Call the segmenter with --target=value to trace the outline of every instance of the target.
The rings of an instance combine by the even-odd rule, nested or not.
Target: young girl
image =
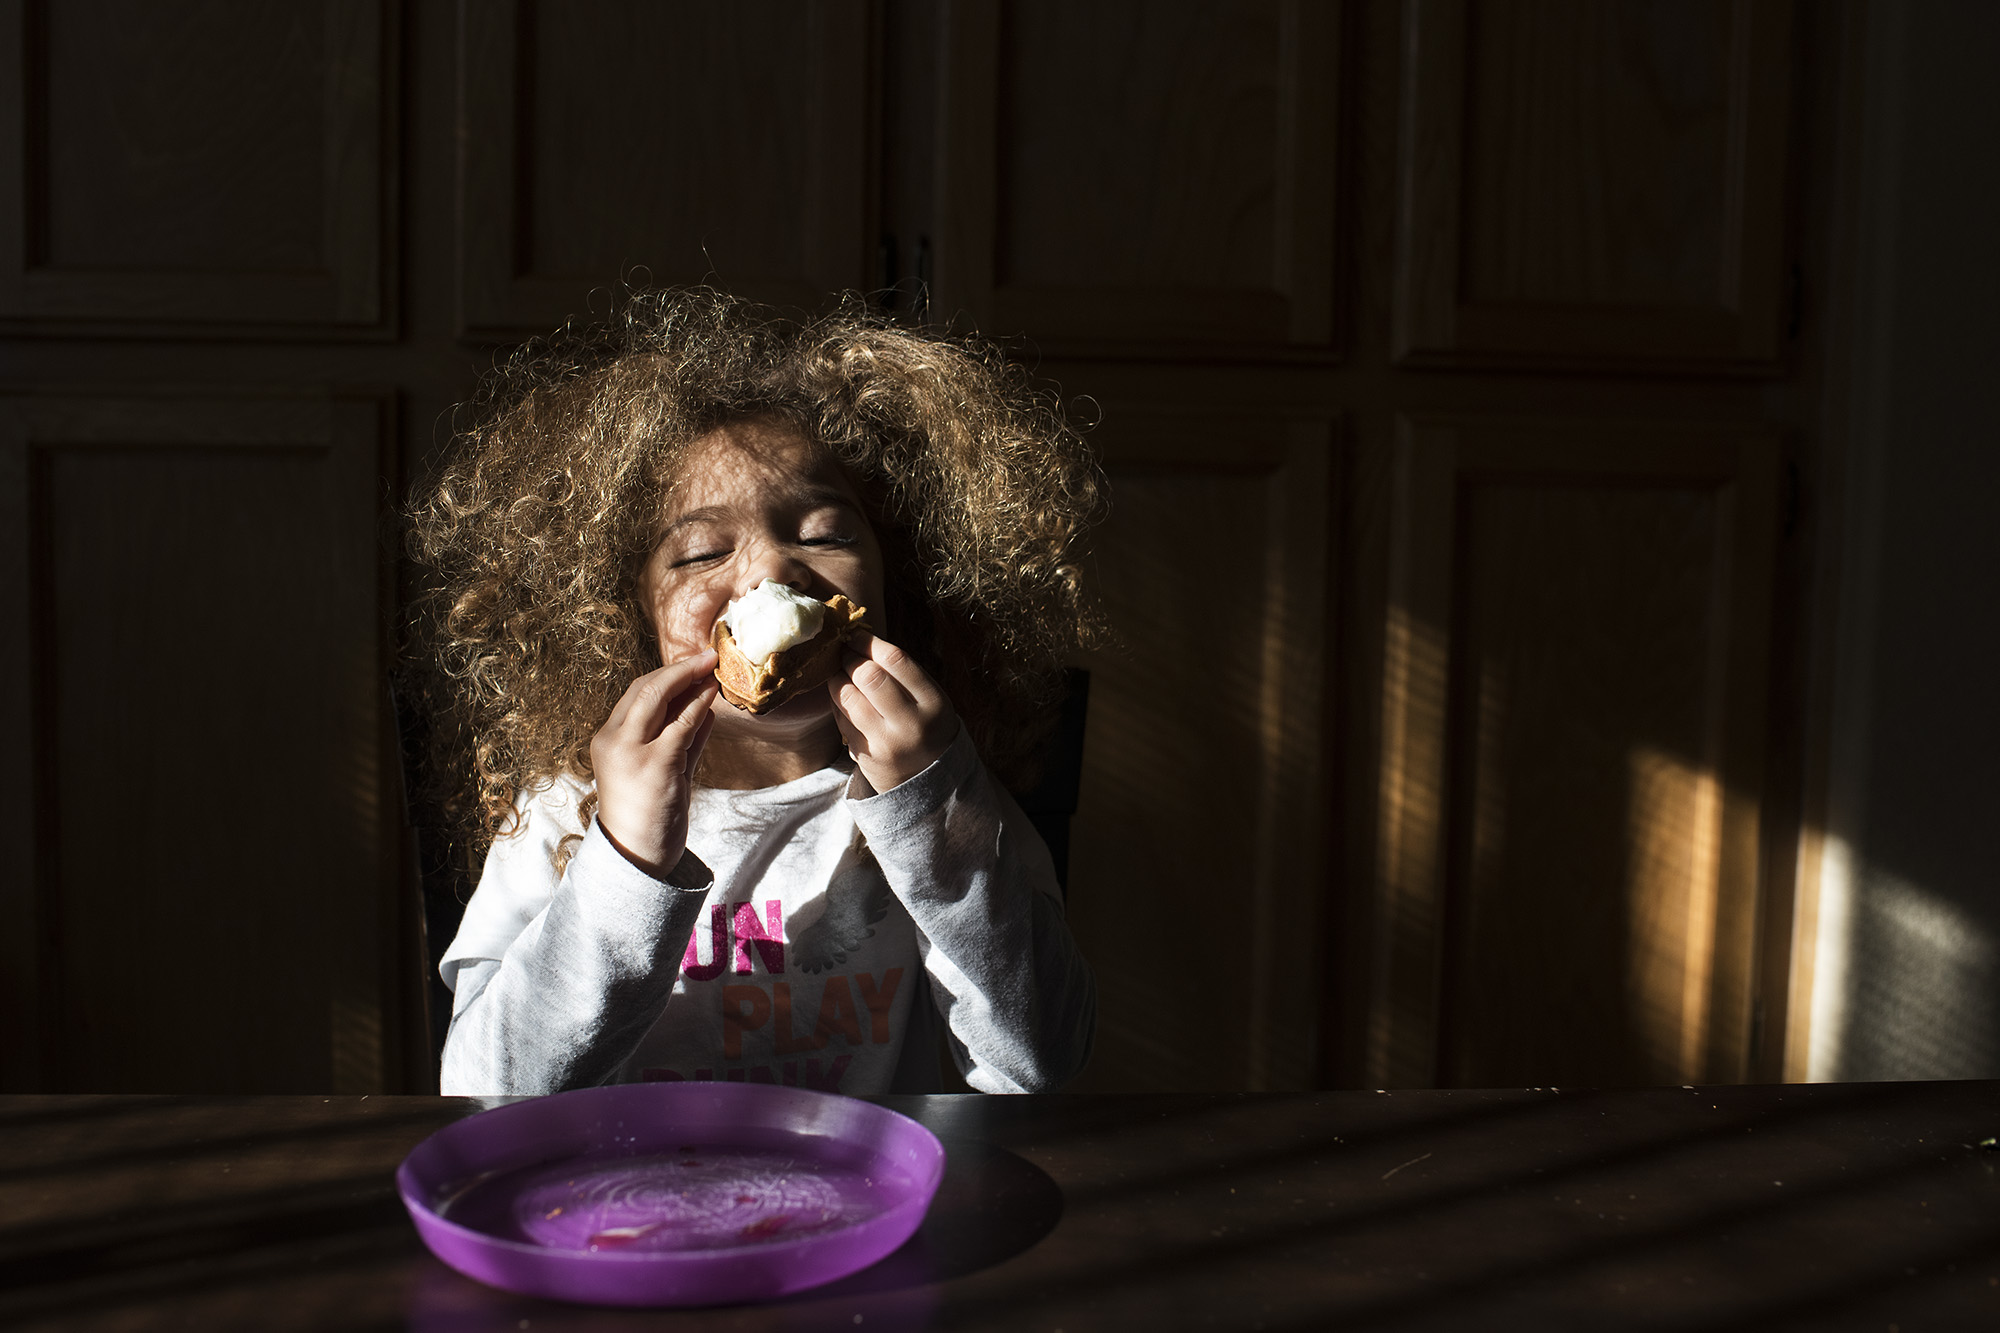
[[[419,621],[439,773],[468,793],[457,809],[487,851],[483,875],[440,970],[455,999],[440,1081],[445,1094],[541,1093],[614,1081],[732,1079],[859,1093],[937,1090],[937,1023],[970,1087],[989,1092],[1051,1090],[1075,1076],[1088,1057],[1095,1017],[1094,984],[1067,930],[1049,853],[996,776],[1023,777],[1056,702],[1062,663],[1091,637],[1075,565],[1080,535],[1101,506],[1101,479],[1082,447],[992,354],[901,330],[852,308],[803,326],[708,290],[637,297],[614,325],[529,347],[496,376],[481,425],[462,438],[413,513],[412,551],[435,579]],[[868,614],[829,684],[754,717],[718,696],[709,636],[727,606],[768,579],[822,601],[842,592]]]

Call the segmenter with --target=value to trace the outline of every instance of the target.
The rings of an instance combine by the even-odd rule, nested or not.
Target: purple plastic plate
[[[396,1173],[399,1192],[424,1242],[443,1262],[472,1278],[517,1293],[606,1305],[694,1305],[755,1301],[822,1284],[875,1263],[900,1247],[919,1227],[944,1172],[945,1152],[933,1133],[901,1114],[852,1098],[785,1086],[705,1082],[630,1084],[582,1090],[509,1104],[465,1119],[430,1136],[412,1151]]]

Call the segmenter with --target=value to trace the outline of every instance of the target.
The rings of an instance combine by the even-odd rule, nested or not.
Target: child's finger
[[[874,634],[865,631],[850,639],[848,647],[860,659],[872,663],[900,686],[920,709],[933,709],[942,699],[941,692],[921,665],[904,650]]]
[[[685,764],[685,771],[691,775],[697,766],[714,725],[715,715],[704,702],[702,716],[697,723],[686,745]]]
[[[703,729],[714,721],[711,705],[720,687],[712,677],[698,683],[694,688],[685,692],[674,700],[660,732],[651,744],[663,744],[692,751],[695,737],[699,733],[706,737]]]
[[[864,747],[866,742],[863,735],[848,718],[836,697],[834,713],[834,720],[843,745],[852,754],[859,748]]]
[[[680,710],[689,687],[704,676],[711,677],[716,658],[714,650],[706,650],[691,657],[659,668],[640,677],[631,684],[606,725],[638,743],[650,742],[658,736],[672,715]]]
[[[834,682],[834,698],[837,714],[864,737],[880,732],[884,726],[883,712],[861,687],[851,680]]]
[[[665,702],[681,691],[688,676],[704,670],[712,671],[713,651],[705,650],[691,658],[668,664],[639,676],[630,682],[606,722],[606,729],[616,731],[635,724],[642,726]]]
[[[833,718],[844,745],[852,750],[866,739],[856,723],[849,715],[842,693],[852,691],[852,685],[842,676],[837,674],[828,681],[827,688],[833,704]]]
[[[879,716],[890,717],[922,712],[922,706],[905,684],[871,659],[849,657],[844,664],[847,679]]]

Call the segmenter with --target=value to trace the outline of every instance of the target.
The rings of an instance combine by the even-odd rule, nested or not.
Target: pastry
[[[846,641],[861,624],[866,611],[840,593],[823,603],[767,579],[758,588],[731,603],[713,627],[711,642],[719,657],[715,673],[722,694],[732,705],[756,715],[770,712],[802,692],[826,684],[838,666]]]

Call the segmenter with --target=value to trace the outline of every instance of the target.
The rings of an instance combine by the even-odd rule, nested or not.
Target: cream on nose
[[[781,547],[765,544],[744,567],[745,578],[735,595],[739,597],[753,590],[767,579],[803,592],[808,591],[814,575],[812,569]]]

